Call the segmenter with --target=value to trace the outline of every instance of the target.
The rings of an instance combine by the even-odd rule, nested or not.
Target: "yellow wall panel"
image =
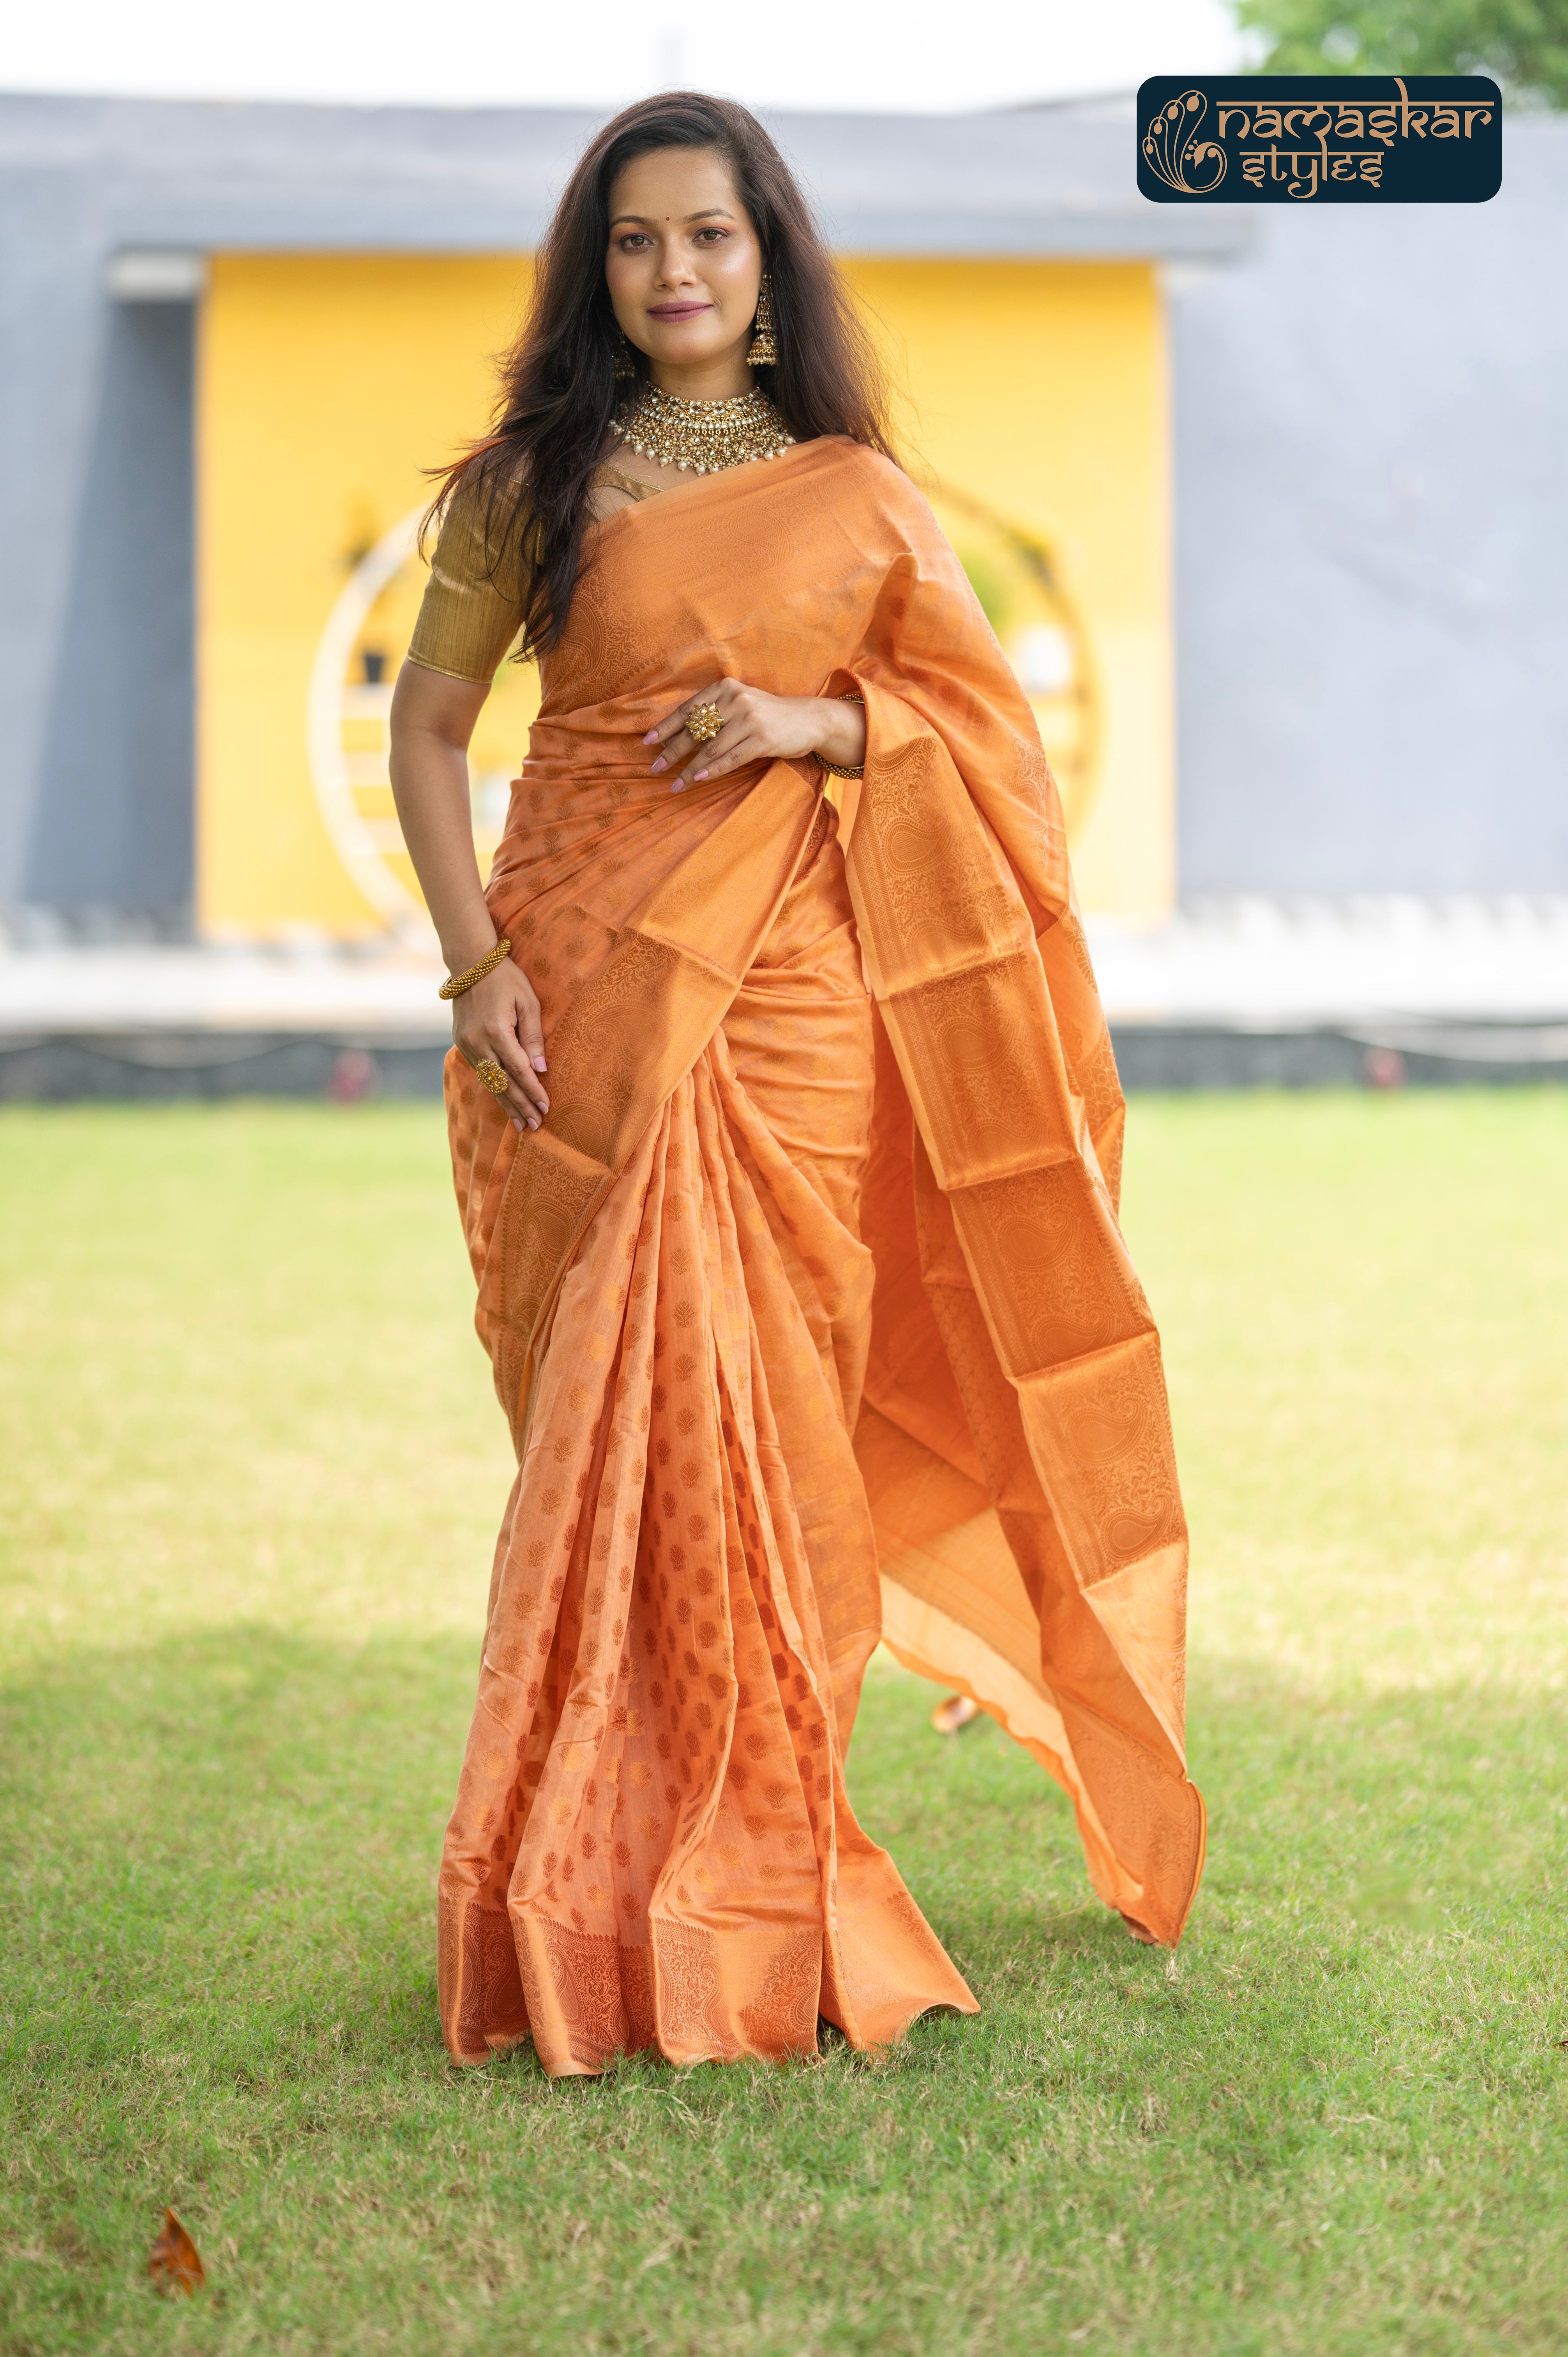
[[[1102,732],[1097,776],[1084,811],[1069,830],[1079,897],[1087,909],[1152,919],[1169,908],[1174,888],[1174,782],[1168,414],[1163,305],[1154,269],[1144,264],[855,261],[848,272],[883,332],[893,370],[908,389],[913,454],[940,483],[980,499],[1048,543],[1085,626]]]
[[[443,460],[487,421],[493,389],[489,358],[513,329],[531,274],[526,257],[219,255],[203,308],[199,390],[199,909],[206,931],[267,936],[304,925],[339,936],[379,929],[379,920],[349,879],[317,810],[307,757],[305,708],[320,631],[355,562],[385,529],[430,496],[421,468]]]
[[[209,933],[267,937],[304,927],[339,936],[376,931],[386,921],[353,881],[317,804],[306,734],[310,676],[328,619],[365,552],[429,494],[421,467],[441,460],[486,423],[493,388],[489,358],[511,332],[529,283],[528,258],[274,254],[217,256],[203,312],[199,402],[200,761],[199,858],[200,919]],[[1069,800],[1080,896],[1087,909],[1155,917],[1170,902],[1173,842],[1166,392],[1161,307],[1153,272],[1144,265],[854,260],[848,266],[910,397],[907,416],[916,468],[960,504],[941,511],[972,568],[990,561],[966,546],[968,503],[1046,544],[1076,618],[1079,660],[1071,729],[1087,780]],[[522,678],[510,684],[478,769],[519,758],[530,697]],[[391,603],[411,609],[406,576]]]

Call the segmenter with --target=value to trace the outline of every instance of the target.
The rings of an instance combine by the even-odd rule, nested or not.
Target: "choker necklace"
[[[755,385],[740,395],[722,400],[696,401],[668,393],[646,382],[614,423],[619,439],[654,464],[692,470],[700,475],[779,455],[795,442],[769,399]]]

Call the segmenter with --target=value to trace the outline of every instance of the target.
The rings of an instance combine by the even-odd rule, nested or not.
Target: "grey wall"
[[[368,109],[0,96],[0,910],[44,906],[178,925],[191,884],[189,315],[175,306],[116,305],[105,287],[110,256],[123,249],[511,251],[533,245],[596,117],[574,111]],[[1244,231],[1229,210],[1187,214],[1144,205],[1130,182],[1127,110],[1087,107],[985,117],[791,116],[776,124],[839,243],[862,252],[1175,254],[1230,250]]]
[[[840,244],[856,252],[1145,255],[1170,264],[1175,359],[1181,888],[1185,891],[1568,890],[1567,480],[1558,447],[1568,322],[1568,121],[1509,120],[1501,197],[1485,208],[1191,209],[1146,205],[1133,188],[1131,108],[1109,104],[965,118],[790,116],[775,123]],[[180,305],[116,305],[105,287],[108,258],[122,248],[499,251],[532,245],[594,118],[565,111],[374,110],[0,97],[0,909],[42,904],[179,923],[190,887],[189,313]]]
[[[1509,120],[1501,196],[1484,206],[1268,208],[1251,256],[1202,275],[1172,272],[1178,500],[1179,870],[1183,893],[1254,889],[1289,893],[1568,891],[1568,119]]]
[[[108,305],[91,368],[84,465],[65,544],[54,644],[41,690],[39,773],[45,790],[34,802],[22,856],[19,899],[65,909],[81,918],[110,908],[147,916],[164,932],[186,929],[191,908],[194,842],[193,389],[194,308],[190,303],[142,302]]]

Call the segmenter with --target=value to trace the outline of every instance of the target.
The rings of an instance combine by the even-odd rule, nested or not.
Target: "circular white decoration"
[[[387,731],[393,683],[357,685],[346,678],[351,659],[372,605],[415,554],[421,510],[413,511],[395,523],[358,563],[333,606],[318,642],[306,699],[308,759],[317,805],[331,840],[356,887],[390,930],[424,949],[435,943],[435,930],[421,901],[397,875],[387,855],[404,850],[396,817],[369,817],[360,807],[356,791],[369,781],[356,771],[368,757],[349,752],[344,744],[344,722],[379,721]]]

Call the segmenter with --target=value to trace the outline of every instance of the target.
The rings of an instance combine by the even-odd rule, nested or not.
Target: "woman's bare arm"
[[[496,945],[497,934],[483,893],[473,842],[467,749],[489,689],[405,662],[394,688],[391,721],[391,780],[402,830],[449,969],[457,974],[480,961]],[[538,1000],[521,969],[510,958],[453,1002],[455,1044],[471,1065],[491,1056],[505,1069],[510,1085],[503,1104],[519,1127],[536,1128],[550,1102],[542,1077],[546,1068]]]

